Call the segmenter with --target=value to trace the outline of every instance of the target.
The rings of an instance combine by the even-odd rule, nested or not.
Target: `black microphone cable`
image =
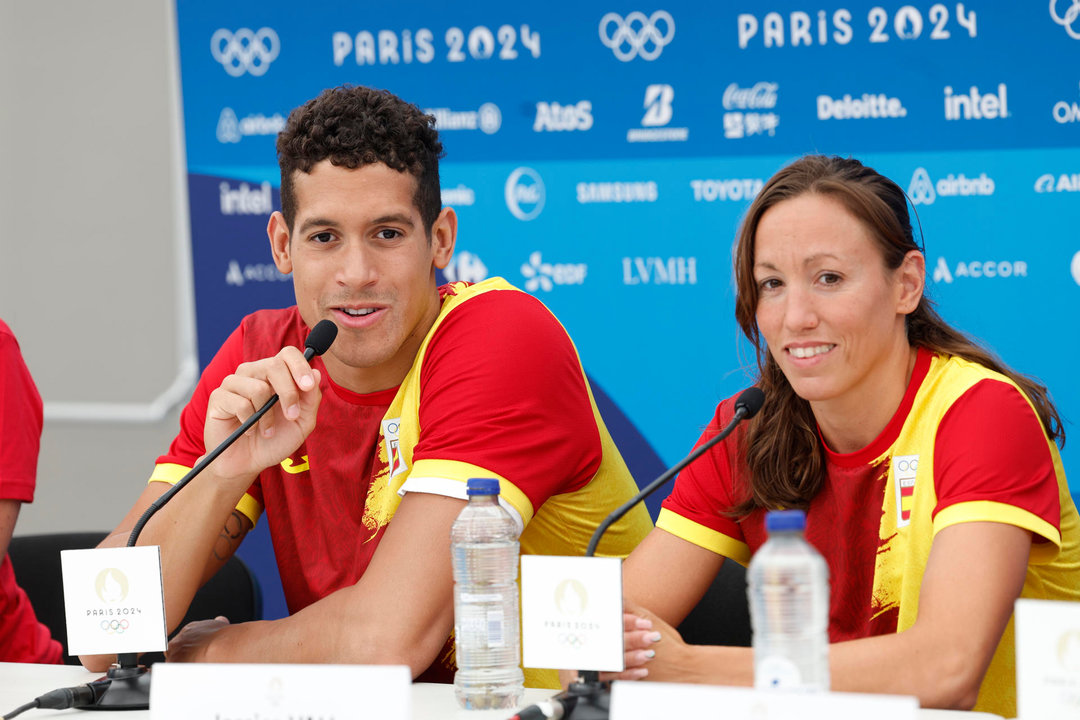
[[[70,687],[56,689],[46,693],[0,717],[0,720],[9,720],[31,709],[54,709],[58,710],[85,707],[93,705],[100,699],[111,683],[107,679]]]

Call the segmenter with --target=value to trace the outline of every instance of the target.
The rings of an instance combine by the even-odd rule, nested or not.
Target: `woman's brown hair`
[[[760,385],[767,401],[747,430],[745,454],[751,480],[745,500],[732,510],[738,516],[757,508],[806,508],[823,483],[825,475],[825,455],[809,403],[797,396],[763,341],[756,322],[758,290],[753,273],[756,231],[763,214],[777,203],[811,192],[837,200],[871,232],[890,271],[898,268],[909,251],[921,249],[914,241],[905,194],[895,183],[854,159],[813,155],[800,158],[776,173],[766,184],[750,206],[739,232],[734,258],[737,287],[736,320],[756,350]],[[906,321],[908,343],[937,353],[962,357],[1006,376],[1016,383],[1032,403],[1049,437],[1064,445],[1064,429],[1044,385],[1005,366],[994,354],[945,322],[925,295]]]

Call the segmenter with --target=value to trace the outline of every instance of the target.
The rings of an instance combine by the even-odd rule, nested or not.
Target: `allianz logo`
[[[853,98],[850,94],[846,94],[839,98],[835,98],[825,95],[818,95],[817,100],[817,114],[819,120],[838,119],[836,120],[855,119],[898,118],[907,116],[907,111],[899,98],[889,97],[883,93],[875,94],[864,93],[859,98]]]
[[[500,109],[493,103],[485,103],[476,110],[459,111],[446,108],[424,108],[424,113],[435,117],[437,131],[469,131],[478,129],[489,135],[498,132],[501,127],[502,117]]]
[[[995,188],[995,181],[983,172],[978,177],[969,178],[962,173],[958,175],[949,174],[934,184],[925,168],[917,167],[913,175],[907,191],[913,205],[926,205],[933,204],[938,196],[946,197],[965,196],[990,196],[994,194]]]
[[[468,251],[460,251],[455,253],[451,260],[443,272],[448,281],[453,282],[461,281],[473,283],[480,282],[488,277],[488,268],[477,255]]]
[[[954,93],[952,86],[945,86],[944,91],[944,108],[946,120],[959,120],[1000,119],[1009,117],[1007,102],[1007,87],[1003,82],[997,85],[996,93],[980,91],[976,86],[971,86],[968,93]]]
[[[273,263],[258,263],[242,265],[235,259],[229,261],[226,273],[225,280],[227,285],[240,287],[249,282],[261,283],[266,282],[286,282],[292,279],[291,274],[282,274]]]
[[[939,257],[933,273],[933,282],[950,284],[962,278],[994,278],[1027,277],[1027,266],[1026,261],[996,261],[992,260],[957,262],[952,268],[944,257]]]
[[[623,257],[622,261],[623,285],[697,285],[697,259],[693,257]]]
[[[765,181],[760,178],[744,178],[740,179],[694,179],[689,182],[696,202],[741,201],[751,199],[757,195],[763,187]]]
[[[270,215],[274,210],[270,183],[265,181],[259,186],[253,189],[248,183],[243,182],[235,189],[227,182],[220,182],[219,187],[219,198],[221,215]]]
[[[555,285],[583,285],[587,274],[587,265],[583,263],[548,263],[543,261],[541,251],[534,251],[529,257],[528,261],[521,266],[521,274],[526,278],[525,289],[530,292],[534,292],[539,289],[546,291],[551,291]]]
[[[1034,187],[1035,192],[1040,193],[1067,192],[1080,192],[1080,173],[1066,174],[1061,174],[1055,178],[1053,174],[1042,174],[1035,182]]]
[[[460,207],[474,205],[476,200],[476,195],[473,189],[462,184],[452,188],[443,188],[441,191],[441,200],[444,205]]]
[[[587,131],[593,127],[592,104],[586,99],[573,104],[563,105],[557,102],[537,102],[533,128],[534,132]]]
[[[216,137],[221,144],[238,143],[245,137],[271,135],[275,136],[285,128],[285,118],[279,112],[269,116],[261,114],[252,114],[240,119],[232,108],[226,107],[221,112],[216,130]]]
[[[577,200],[579,204],[602,203],[627,203],[656,202],[658,198],[658,184],[652,180],[642,182],[579,182],[576,187]]]

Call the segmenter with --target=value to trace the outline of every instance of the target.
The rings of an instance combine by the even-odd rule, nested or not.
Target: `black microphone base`
[[[608,720],[611,696],[609,684],[592,681],[578,681],[569,685],[567,692],[576,698],[576,702],[564,716],[563,720]]]
[[[80,707],[85,710],[145,710],[149,709],[150,671],[144,666],[140,665],[135,667],[111,667],[107,675],[96,682],[109,684],[107,688],[96,704]]]

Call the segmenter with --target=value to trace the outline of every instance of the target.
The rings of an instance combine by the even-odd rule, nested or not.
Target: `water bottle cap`
[[[498,479],[494,478],[470,478],[467,482],[467,496],[480,495],[498,495],[500,492],[500,483]]]
[[[771,511],[766,514],[766,528],[768,532],[799,531],[804,531],[806,522],[804,510],[794,510]]]

